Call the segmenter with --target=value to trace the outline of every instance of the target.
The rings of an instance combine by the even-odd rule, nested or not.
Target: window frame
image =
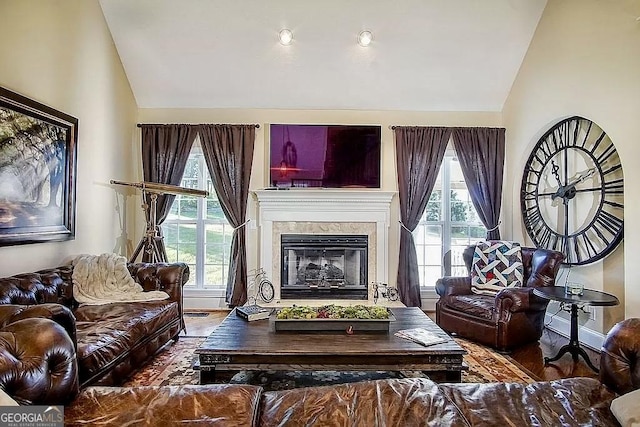
[[[169,262],[186,262],[190,268],[190,273],[194,280],[186,283],[184,289],[186,293],[195,292],[200,293],[213,292],[214,296],[220,296],[221,291],[225,291],[228,273],[233,228],[225,217],[224,220],[207,218],[208,201],[214,200],[219,203],[213,184],[212,178],[208,170],[202,149],[197,137],[189,154],[189,160],[192,160],[192,156],[196,156],[200,173],[197,178],[197,189],[209,191],[209,197],[200,197],[185,195],[177,195],[173,203],[179,203],[186,198],[195,198],[196,204],[196,218],[183,219],[179,218],[172,218],[170,213],[162,225],[164,236],[169,231],[165,226],[175,225],[178,230],[176,245],[177,245],[177,258],[170,258],[168,253]],[[223,238],[222,251],[222,264],[206,264],[208,245],[213,244],[206,241],[207,227],[211,225],[221,225]],[[185,244],[195,244],[195,263],[180,261],[180,227],[184,225],[195,225],[195,242],[181,242]],[[222,283],[210,284],[206,282],[207,268],[211,265],[220,265]],[[180,185],[190,188],[194,188],[185,184],[185,179],[194,180],[183,176]]]
[[[457,156],[453,148],[448,148],[441,164],[438,178],[430,196],[429,202],[435,191],[441,191],[440,204],[440,215],[438,221],[426,221],[427,207],[413,233],[414,243],[419,233],[426,233],[425,227],[436,226],[441,229],[440,260],[440,276],[451,276],[454,268],[460,265],[452,265],[451,251],[453,246],[452,231],[454,227],[466,227],[468,231],[467,236],[468,244],[472,244],[487,237],[475,238],[471,236],[471,227],[481,227],[486,230],[476,213],[477,221],[454,221],[450,218],[452,214],[451,203],[452,199],[451,192],[456,189],[451,180],[452,170],[451,172],[452,162],[457,161]],[[427,277],[426,268],[436,266],[436,264],[427,264],[427,250],[436,246],[422,243],[422,259],[418,259],[419,276],[421,289],[428,290],[435,288],[435,281],[432,285],[424,283]],[[465,202],[475,211],[475,208],[469,197]],[[468,188],[464,182],[464,187],[468,192]],[[416,242],[416,247],[420,246]]]

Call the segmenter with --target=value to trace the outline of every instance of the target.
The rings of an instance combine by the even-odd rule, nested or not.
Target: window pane
[[[440,221],[441,211],[441,190],[434,190],[431,195],[426,207],[424,215],[424,220],[429,221]]]
[[[181,219],[190,219],[194,220],[198,218],[198,212],[197,208],[198,202],[197,198],[193,196],[180,196],[180,200],[178,201],[179,207],[179,214]],[[173,202],[176,204],[176,201]]]
[[[424,286],[435,286],[437,280],[442,277],[441,267],[437,266],[438,267],[434,267],[427,266],[425,269],[425,277],[424,282],[420,282]]]
[[[226,275],[226,267],[219,265],[205,265],[205,287],[217,287],[221,286],[226,287],[226,283],[223,279]]]
[[[451,221],[456,222],[466,222],[469,216],[468,213],[468,204],[465,196],[469,194],[464,190],[451,190],[450,198],[451,216]]]
[[[217,198],[216,199],[208,198],[207,201],[207,220],[214,220],[218,222],[227,223],[227,221],[223,211]]]

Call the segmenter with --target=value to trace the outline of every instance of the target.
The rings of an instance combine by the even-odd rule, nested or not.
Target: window
[[[186,262],[190,268],[190,277],[184,289],[213,289],[226,287],[231,242],[233,229],[226,219],[216,195],[198,140],[196,140],[189,157],[181,183],[183,187],[206,190],[210,193],[207,198],[183,195],[177,195],[167,218],[162,226],[167,254],[169,262]]]
[[[486,238],[486,229],[481,222],[471,201],[462,173],[460,165],[452,149],[448,150],[443,160],[436,183],[424,213],[413,234],[416,247],[420,280],[421,286],[435,286],[436,281],[444,275],[463,276],[467,274],[462,255],[463,250],[469,245],[477,242]]]

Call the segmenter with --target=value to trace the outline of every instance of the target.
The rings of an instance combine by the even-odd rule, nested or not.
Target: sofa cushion
[[[167,327],[173,323],[178,322],[179,316],[177,303],[168,300],[139,303],[118,303],[96,306],[82,306],[75,310],[78,346],[77,353],[81,384],[99,374],[111,365],[118,362],[118,358],[125,355],[140,343],[154,333]]]
[[[184,425],[221,426],[253,426],[257,417],[262,387],[243,385],[217,385],[145,387],[117,388],[113,387],[90,387],[84,390],[72,404],[65,408],[65,426],[125,426],[140,425],[155,426]]]
[[[554,426],[561,425],[617,426],[617,422],[609,409],[610,402],[616,396],[600,384],[598,380],[591,378],[571,378],[562,380],[535,383],[527,385],[514,383],[464,384],[439,384],[439,389],[466,417],[470,425],[522,426],[527,425]]]
[[[501,290],[506,287],[521,287],[523,282],[523,274],[524,270],[520,245],[518,243],[505,241],[482,241],[477,244],[474,253],[471,272],[471,291],[477,294],[490,295],[495,295]]]
[[[429,425],[466,426],[464,416],[439,393],[436,383],[424,378],[410,378],[369,381],[331,386],[316,387],[267,392],[263,393],[259,425],[264,426],[377,426],[425,426]]]
[[[495,312],[495,297],[486,295],[455,295],[447,297],[446,304],[448,307],[460,312],[477,317],[491,320]]]

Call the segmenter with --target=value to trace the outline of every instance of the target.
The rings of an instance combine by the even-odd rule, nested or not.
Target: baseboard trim
[[[592,330],[579,325],[578,337],[581,344],[594,350],[595,351],[599,352],[604,341],[605,336],[601,333]],[[567,338],[570,338],[570,320],[559,317],[546,314],[545,319],[545,327]]]

